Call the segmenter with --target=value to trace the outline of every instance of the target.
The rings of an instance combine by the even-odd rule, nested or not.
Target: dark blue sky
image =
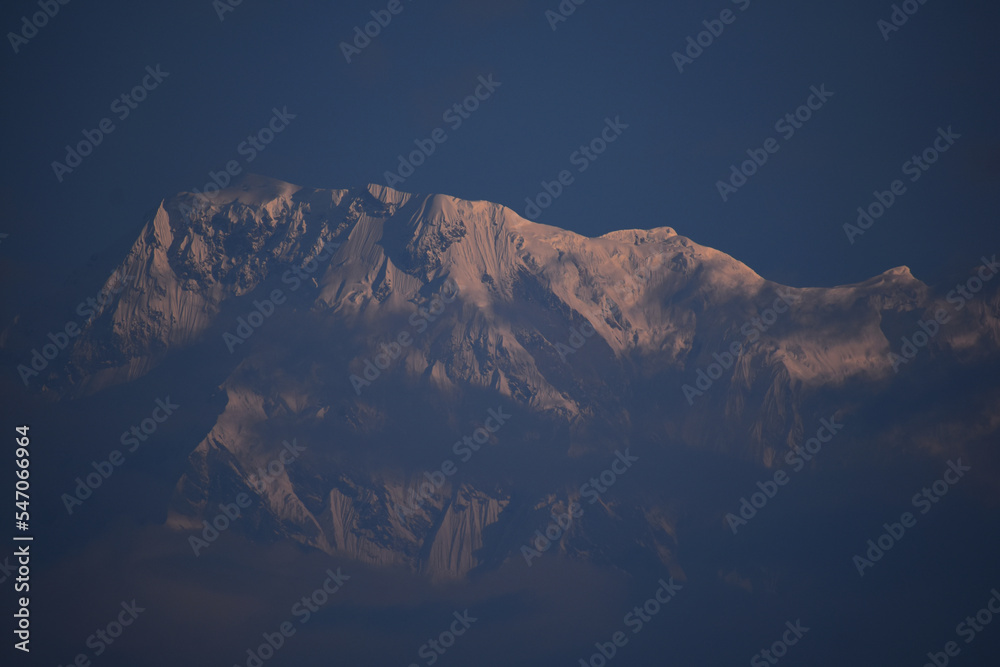
[[[8,278],[31,276],[21,297],[63,290],[59,282],[121,235],[134,235],[148,210],[177,191],[204,187],[210,173],[237,159],[242,169],[309,186],[337,188],[377,182],[437,126],[449,137],[399,189],[500,202],[523,214],[526,200],[568,168],[575,180],[538,220],[593,236],[619,228],[671,226],[697,242],[732,254],[768,278],[799,286],[853,283],[903,263],[928,283],[978,264],[979,253],[1000,250],[996,217],[1000,179],[1000,133],[996,124],[1000,62],[995,51],[999,10],[986,0],[929,1],[885,42],[875,22],[890,16],[892,4],[854,0],[834,3],[783,2],[704,0],[680,3],[616,3],[588,0],[553,32],[544,14],[557,0],[401,2],[402,10],[348,65],[339,45],[388,2],[266,2],[245,0],[220,21],[210,0],[167,3],[68,3],[15,54],[5,38],[0,65],[5,80],[3,210],[1,262]],[[899,177],[904,161],[932,144],[939,127],[951,126],[962,138],[852,246],[841,226]],[[770,137],[779,138],[780,149],[724,204],[715,184]],[[60,184],[50,164],[108,116],[116,128]],[[728,7],[736,19],[680,74],[671,55]],[[774,122],[807,101],[810,87],[824,85],[835,94],[789,140],[780,139]],[[577,172],[569,156],[601,133],[606,117],[618,117],[629,126],[585,172]],[[268,123],[276,106],[297,116],[250,165],[237,146]],[[443,121],[441,113],[473,92],[481,74],[502,84],[457,130]],[[142,81],[147,65],[170,74],[122,121],[109,109],[113,100]],[[39,7],[21,0],[5,4],[0,22],[6,35]]]

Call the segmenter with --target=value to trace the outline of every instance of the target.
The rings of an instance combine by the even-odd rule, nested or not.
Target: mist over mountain
[[[84,290],[98,296],[78,314],[79,331],[61,348],[15,325],[5,332],[6,350],[34,339],[47,366],[19,376],[38,399],[69,415],[130,415],[103,430],[121,444],[118,460],[94,449],[70,455],[53,501],[73,530],[108,530],[105,520],[93,524],[96,508],[146,524],[177,562],[250,564],[251,554],[292,546],[380,576],[403,576],[445,602],[453,585],[490,588],[479,604],[491,606],[553,568],[589,567],[594,581],[625,576],[630,588],[655,579],[701,591],[686,609],[691,625],[725,605],[770,604],[828,587],[793,563],[819,546],[840,578],[859,577],[854,557],[881,522],[899,516],[899,503],[956,461],[972,469],[952,504],[964,506],[962,526],[986,522],[998,503],[988,481],[996,471],[998,313],[994,255],[970,259],[970,271],[948,292],[934,291],[901,266],[857,284],[828,288],[791,287],[765,280],[733,257],[695,243],[668,227],[620,230],[594,238],[528,221],[498,204],[400,192],[382,186],[324,191],[251,175],[215,195],[182,193],[160,202],[106,277]],[[148,489],[135,509],[117,506],[137,483]],[[116,486],[87,474],[114,471]],[[112,436],[122,420],[134,427]]]
[[[880,394],[906,393],[910,377],[956,367],[966,373],[997,360],[999,322],[995,284],[957,310],[901,266],[858,284],[829,288],[791,288],[765,281],[739,261],[680,236],[671,228],[621,230],[594,239],[525,220],[503,206],[440,195],[413,195],[378,186],[343,190],[316,190],[251,176],[237,186],[210,196],[183,193],[160,204],[104,287],[112,297],[98,308],[67,352],[65,369],[34,381],[65,401],[133,383],[165,366],[203,393],[218,392],[223,407],[192,449],[170,503],[169,527],[196,534],[241,492],[254,500],[239,528],[257,540],[289,540],[368,564],[402,565],[437,579],[455,579],[537,551],[535,532],[578,505],[589,511],[560,528],[555,551],[566,557],[625,567],[620,544],[634,544],[628,556],[681,573],[690,565],[677,555],[685,498],[659,481],[658,467],[688,456],[717,456],[729,463],[786,468],[825,419],[850,425],[823,464],[864,467],[874,458],[933,458],[965,452],[996,432],[997,392],[991,391],[929,431],[921,426],[935,408],[916,405],[886,420],[870,408]],[[643,462],[613,494],[582,498],[586,484],[626,450]],[[921,344],[911,360],[902,349],[915,332]],[[725,527],[722,508],[699,508]],[[213,374],[198,373],[205,357],[212,357]]]

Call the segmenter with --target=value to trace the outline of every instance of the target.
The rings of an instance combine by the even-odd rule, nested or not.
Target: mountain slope
[[[72,348],[68,369],[48,383],[62,394],[82,396],[138,380],[192,347],[214,351],[226,369],[226,407],[193,451],[172,503],[170,523],[180,530],[197,530],[242,491],[252,498],[242,529],[263,539],[287,539],[370,563],[407,565],[437,578],[460,577],[512,557],[553,510],[580,500],[579,484],[630,443],[657,456],[657,448],[690,447],[773,466],[824,416],[847,415],[898,378],[888,354],[943,302],[903,266],[859,284],[830,288],[789,288],[765,280],[737,260],[678,235],[670,228],[616,231],[595,239],[528,221],[503,206],[439,195],[413,195],[378,186],[346,190],[314,190],[253,176],[209,198],[185,193],[161,203],[117,271],[133,281],[102,308]],[[604,498],[561,536],[559,551],[584,558],[610,558],[587,533],[595,528],[642,542],[647,557],[681,571],[676,555],[676,519],[668,498],[643,496],[655,480],[637,481],[632,496]],[[998,349],[996,298],[973,303],[924,352],[929,363]],[[499,406],[516,416],[473,451],[452,445],[481,428],[487,409]],[[461,464],[419,507],[399,511],[446,459]],[[271,465],[290,439],[305,447],[260,488],[252,476]]]

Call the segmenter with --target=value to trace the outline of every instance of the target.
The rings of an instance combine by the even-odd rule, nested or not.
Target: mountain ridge
[[[866,397],[897,381],[890,359],[897,333],[909,331],[942,301],[902,266],[859,283],[829,288],[794,288],[766,280],[738,260],[679,235],[671,227],[619,230],[593,238],[526,220],[498,203],[399,192],[383,185],[324,191],[255,176],[212,195],[186,192],[162,201],[115,272],[136,280],[102,306],[69,351],[68,372],[48,378],[65,397],[89,396],[138,380],[188,349],[217,350],[226,405],[199,442],[189,443],[187,471],[177,483],[167,525],[187,533],[213,517],[213,507],[246,491],[254,500],[243,529],[262,539],[285,539],[378,565],[407,565],[436,579],[462,578],[484,566],[515,558],[533,523],[580,498],[562,479],[565,471],[636,441],[719,452],[770,467],[800,442],[819,416],[849,416]],[[605,501],[561,538],[559,552],[583,558],[608,558],[586,532],[595,526],[627,535],[639,519],[647,556],[681,574],[670,503],[647,510],[628,498]],[[481,404],[506,408],[519,417],[490,437],[481,454],[412,513],[397,511],[450,451],[408,451],[399,443],[415,430],[445,445],[476,429]],[[997,312],[975,304],[961,317],[966,330],[937,336],[922,360],[952,359],[971,334],[984,347],[997,340]],[[306,452],[260,491],[251,479],[295,433]],[[534,455],[563,470],[549,481],[516,465]],[[440,298],[446,285],[455,285],[451,301]]]

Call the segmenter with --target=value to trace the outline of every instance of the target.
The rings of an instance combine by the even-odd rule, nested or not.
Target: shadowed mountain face
[[[741,588],[767,586],[761,573],[737,575],[725,558],[708,565],[685,555],[685,532],[701,545],[733,530],[740,497],[758,491],[746,471],[836,470],[810,503],[844,502],[842,481],[851,480],[858,498],[879,493],[859,482],[877,465],[922,465],[964,454],[991,466],[984,447],[995,436],[998,392],[985,370],[997,367],[1000,303],[992,282],[976,294],[936,294],[901,266],[862,283],[827,289],[786,287],[766,281],[742,263],[661,227],[588,237],[527,221],[500,205],[402,193],[386,188],[314,190],[256,177],[209,197],[183,194],[161,203],[106,286],[115,295],[96,311],[71,349],[66,368],[45,378],[46,390],[60,397],[95,396],[161,372],[220,405],[199,437],[170,502],[168,526],[192,534],[195,553],[211,545],[213,519],[238,505],[241,531],[257,541],[288,540],[371,565],[402,565],[436,580],[459,579],[515,561],[566,557],[617,568],[665,569],[685,581],[693,568],[719,567],[719,578]],[[992,254],[970,260],[971,275],[993,272]],[[824,456],[802,449],[810,440],[836,450]],[[980,502],[993,502],[984,486]]]

